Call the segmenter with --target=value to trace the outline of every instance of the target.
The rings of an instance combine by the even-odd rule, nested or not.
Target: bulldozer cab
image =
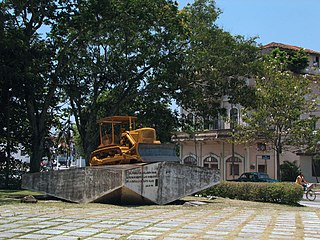
[[[100,147],[108,145],[111,145],[120,144],[120,137],[128,128],[130,132],[131,131],[135,129],[135,122],[137,118],[138,117],[128,116],[111,116],[113,117],[108,117],[100,119],[96,122],[99,124],[100,130]]]

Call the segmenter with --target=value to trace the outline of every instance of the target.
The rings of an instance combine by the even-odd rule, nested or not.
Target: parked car
[[[268,174],[263,172],[246,172],[242,174],[241,174],[239,178],[231,181],[244,182],[278,182],[280,181],[270,178]]]

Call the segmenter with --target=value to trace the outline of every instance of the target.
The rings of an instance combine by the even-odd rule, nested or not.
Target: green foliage
[[[260,74],[256,79],[255,95],[256,99],[255,106],[250,108],[245,108],[243,112],[243,121],[248,124],[245,126],[238,126],[237,137],[238,141],[251,142],[262,139],[277,152],[278,178],[280,178],[280,155],[285,147],[294,144],[295,139],[300,139],[303,133],[311,129],[310,118],[301,118],[301,116],[310,116],[316,110],[317,102],[312,94],[311,83],[309,79],[286,70],[284,68],[282,56],[277,57],[267,57],[263,62]]]
[[[299,175],[300,169],[297,165],[297,161],[289,162],[291,161],[284,161],[283,164],[280,165],[281,175],[281,181],[284,181],[295,182],[297,176]]]
[[[9,132],[4,142],[8,146],[12,145],[14,139],[15,143],[20,142],[30,152],[31,156],[30,163],[32,172],[36,172],[40,170],[40,163],[42,158],[45,153],[45,140],[53,123],[58,106],[59,96],[57,92],[60,81],[60,77],[61,70],[65,61],[63,51],[54,41],[52,38],[42,38],[39,34],[40,28],[47,27],[52,28],[59,16],[67,13],[70,6],[70,2],[53,1],[45,1],[36,0],[34,1],[4,1],[1,5],[0,19],[1,23],[0,39],[1,43],[1,53],[0,83],[2,96],[10,96],[2,99],[6,110],[3,115],[10,122],[5,125]],[[14,145],[6,151],[10,155],[13,151]],[[69,47],[65,43],[64,48]],[[1,125],[0,129],[4,129]]]
[[[299,51],[289,50],[280,50],[278,47],[271,52],[271,54],[266,56],[266,58],[277,58],[277,59],[282,65],[283,70],[288,70],[294,73],[302,74],[303,70],[308,66],[308,55],[303,49],[297,50]]]
[[[222,182],[208,189],[201,192],[202,195],[207,196],[217,196],[227,198],[243,200],[250,201],[257,201],[275,203],[279,203],[292,205],[296,205],[302,199],[303,195],[303,189],[299,186],[295,184],[282,182],[276,183],[253,183],[247,182],[243,183],[237,182]]]
[[[253,96],[252,89],[247,86],[245,81],[246,77],[253,75],[256,71],[257,56],[258,50],[254,39],[247,40],[240,36],[233,36],[229,33],[217,27],[215,22],[221,11],[216,8],[214,1],[198,0],[192,5],[186,7],[180,12],[184,17],[184,22],[188,31],[184,39],[186,48],[183,60],[183,67],[179,75],[179,91],[176,92],[176,97],[180,105],[185,109],[190,110],[198,116],[203,118],[214,117],[223,114],[224,110],[221,106],[221,98],[226,95],[230,96],[230,101],[234,103],[240,103],[245,106],[252,103],[248,101],[248,95]]]
[[[12,158],[9,159],[9,164],[7,169],[7,163],[5,158],[0,157],[0,189],[21,189],[21,180],[22,174],[26,173],[29,169],[29,168],[28,164],[24,163],[23,164],[20,160],[16,160]]]

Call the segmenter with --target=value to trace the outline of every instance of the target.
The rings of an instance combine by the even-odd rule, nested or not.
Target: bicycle
[[[306,198],[310,201],[314,201],[316,198],[316,192],[312,190],[313,184],[311,183],[307,184],[306,185],[305,190],[305,194]]]

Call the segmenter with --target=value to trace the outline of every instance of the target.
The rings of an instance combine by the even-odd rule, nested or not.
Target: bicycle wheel
[[[316,193],[312,190],[308,190],[306,193],[306,198],[310,201],[314,201],[316,198]]]

